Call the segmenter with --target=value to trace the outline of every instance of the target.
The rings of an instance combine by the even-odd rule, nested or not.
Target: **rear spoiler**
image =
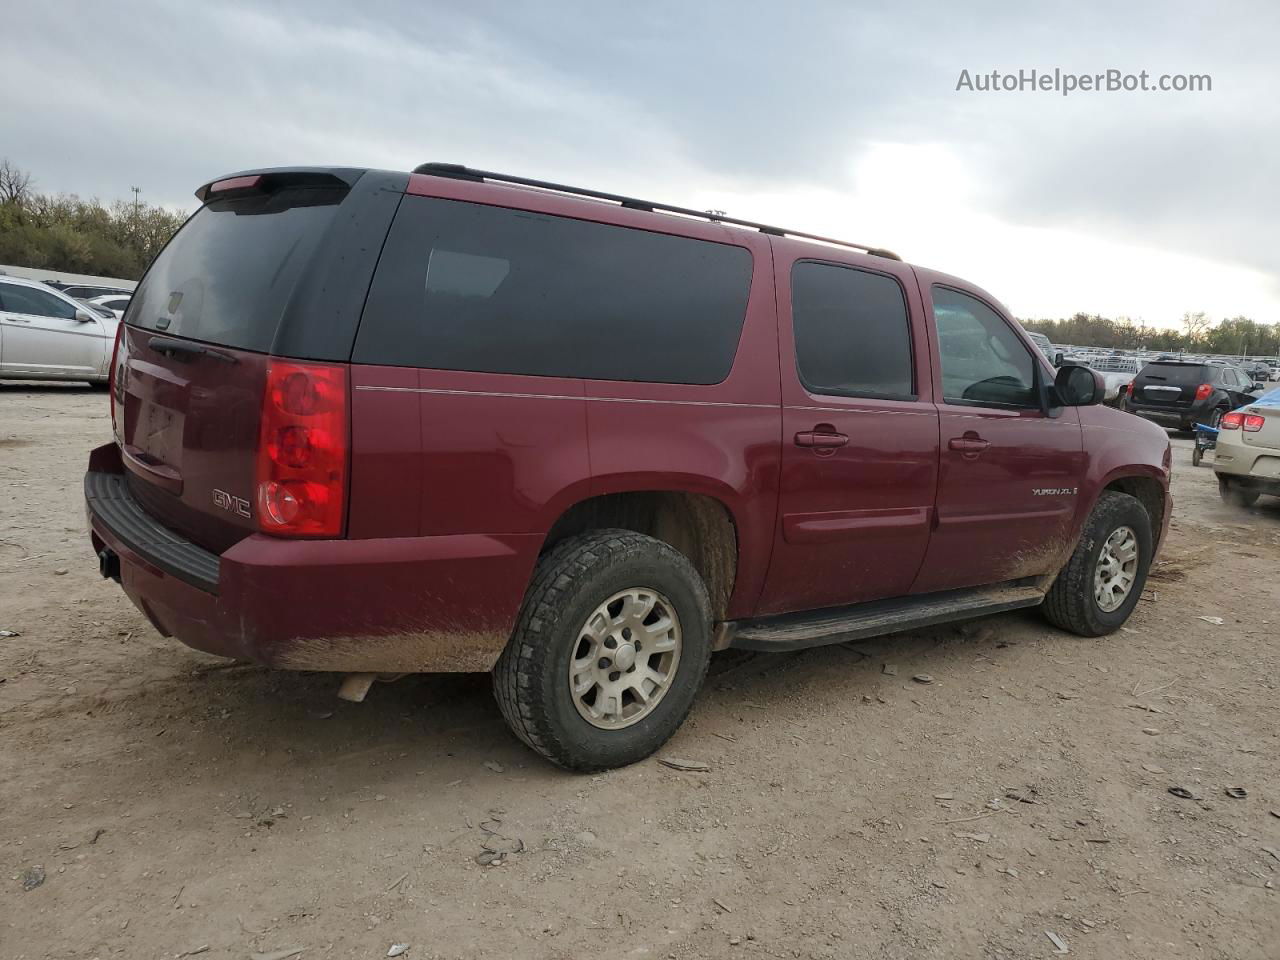
[[[238,172],[207,182],[195,191],[195,196],[203,203],[215,197],[224,197],[266,193],[288,187],[310,187],[351,188],[367,171],[361,168],[340,168],[301,167],[297,168],[273,168]]]

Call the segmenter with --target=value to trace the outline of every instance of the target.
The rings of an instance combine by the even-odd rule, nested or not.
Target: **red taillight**
[[[119,372],[117,366],[120,345],[125,327],[124,322],[118,322],[108,373],[108,389],[110,400],[110,410],[113,434],[118,442],[122,442],[121,429],[117,419],[117,392],[119,388]]]
[[[342,531],[345,501],[347,458],[347,371],[341,366],[273,360],[269,365],[264,396],[255,485],[259,527],[266,533],[293,536],[339,536]]]
[[[1245,432],[1257,432],[1261,430],[1266,422],[1264,416],[1253,414],[1245,414],[1242,420],[1242,427]]]
[[[260,186],[263,179],[261,175],[248,175],[229,178],[213,182],[208,188],[208,195],[224,194],[236,191],[247,191],[256,189]]]
[[[1238,429],[1242,426],[1243,418],[1243,414],[1236,412],[1229,412],[1223,416],[1219,424],[1220,430],[1231,430]]]
[[[1200,401],[1208,398],[1214,391],[1213,385],[1209,383],[1203,383],[1198,386],[1195,395],[1196,401]]]

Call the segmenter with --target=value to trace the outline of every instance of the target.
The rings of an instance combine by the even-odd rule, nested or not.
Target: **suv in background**
[[[1145,366],[1134,379],[1125,406],[1126,411],[1151,420],[1187,431],[1197,423],[1217,428],[1226,413],[1254,399],[1263,386],[1252,380],[1238,367],[1221,363],[1174,361],[1156,361]]]
[[[112,443],[92,452],[84,490],[98,562],[161,632],[201,650],[285,668],[344,672],[347,697],[361,699],[374,676],[419,671],[491,671],[502,714],[523,742],[556,763],[583,771],[633,762],[656,750],[685,719],[716,649],[786,651],[1041,604],[1050,622],[1088,637],[1115,631],[1132,612],[1169,518],[1170,447],[1163,430],[1103,406],[1100,380],[1083,366],[1055,372],[1003,307],[980,288],[877,250],[672,206],[431,163],[409,173],[322,168],[244,172],[200,187],[201,206],[152,264],[129,305],[113,362]]]

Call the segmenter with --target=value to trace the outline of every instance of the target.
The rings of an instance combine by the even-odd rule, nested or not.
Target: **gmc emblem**
[[[220,489],[213,489],[212,498],[215,506],[244,518],[251,518],[250,502],[243,498],[232,495]]]

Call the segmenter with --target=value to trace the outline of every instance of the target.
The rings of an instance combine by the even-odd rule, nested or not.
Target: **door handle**
[[[979,437],[975,434],[956,438],[951,438],[948,443],[949,449],[961,452],[968,457],[976,457],[989,446],[989,442]]]
[[[795,433],[794,441],[797,446],[804,447],[826,449],[832,449],[844,446],[848,443],[848,436],[834,431],[834,428],[828,428]],[[828,425],[819,425],[825,427]]]
[[[8,317],[4,318],[7,322],[14,323],[18,323],[29,324],[31,321],[27,319],[15,317]]]

